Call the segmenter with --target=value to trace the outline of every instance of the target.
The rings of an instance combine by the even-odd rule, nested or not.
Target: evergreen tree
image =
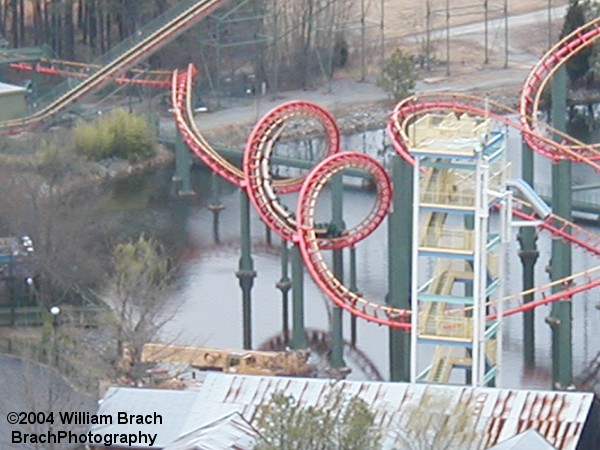
[[[345,395],[341,387],[333,386],[326,396],[323,404],[308,406],[299,404],[293,396],[282,393],[276,393],[269,404],[260,405],[255,424],[261,436],[255,448],[259,450],[374,450],[380,448],[380,432],[374,426],[374,415],[363,400],[356,396],[352,397]]]
[[[581,1],[575,0],[570,3],[560,35],[561,39],[586,23],[590,18],[594,10],[592,3],[588,0]],[[591,47],[586,47],[569,59],[566,67],[570,82],[574,85],[581,81],[585,77],[587,76],[591,66],[590,59],[593,53]]]
[[[386,65],[384,66],[382,75],[379,80],[379,85],[390,94],[395,101],[399,101],[412,94],[412,90],[414,89],[416,80],[416,74],[413,62],[410,57],[404,53],[401,49],[396,49],[392,54]]]

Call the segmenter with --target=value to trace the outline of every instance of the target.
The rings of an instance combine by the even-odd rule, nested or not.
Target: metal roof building
[[[235,442],[243,442],[241,449],[249,447],[248,440],[255,436],[247,425],[238,423],[241,417],[250,424],[259,405],[269,402],[274,393],[282,392],[292,396],[302,405],[320,405],[334,386],[339,386],[344,395],[360,397],[376,415],[376,423],[382,431],[382,448],[398,448],[396,438],[406,426],[408,413],[417,405],[427,405],[427,398],[447,399],[444,414],[452,415],[457,405],[464,404],[473,415],[474,432],[480,441],[459,448],[490,448],[503,443],[528,430],[535,430],[553,448],[560,450],[578,450],[600,448],[599,423],[592,393],[504,389],[381,382],[342,381],[335,383],[326,379],[232,375],[217,373],[208,373],[201,388],[196,391],[169,391],[153,389],[112,388],[107,394],[100,407],[99,414],[114,414],[118,411],[140,414],[160,413],[164,419],[163,426],[150,427],[161,439],[152,448],[191,450],[208,448],[206,442],[212,442],[213,449],[218,441],[223,448],[235,448]],[[94,432],[121,433],[140,431],[140,426],[111,426],[93,428]],[[235,423],[220,420],[237,412]],[[428,403],[434,413],[438,403]]]
[[[526,431],[503,442],[490,448],[489,450],[515,450],[524,449],[547,450],[555,450],[555,447],[551,445],[536,431],[532,429]]]
[[[204,426],[192,432],[182,436],[163,450],[253,450],[256,442],[257,433],[241,414],[237,413],[233,413]]]
[[[9,84],[0,81],[0,98],[2,102],[2,106],[0,109],[0,120],[6,120],[22,116],[26,113],[26,103],[25,96],[27,92],[26,88]]]
[[[152,448],[163,448],[172,443],[178,438],[223,417],[239,410],[239,405],[223,404],[208,404],[200,400],[199,392],[190,390],[146,389],[133,388],[113,387],[108,389],[104,397],[100,402],[97,416],[109,416],[112,421],[90,427],[93,433],[101,435],[110,435],[110,433],[156,435]],[[160,423],[150,420],[145,424],[134,423],[118,424],[119,414],[152,417],[156,414],[160,416]],[[100,445],[91,448],[98,449],[106,448]],[[137,448],[147,448],[143,444]],[[109,448],[121,448],[114,445]]]
[[[589,393],[483,388],[380,382],[340,381],[345,393],[358,396],[365,401],[376,414],[379,425],[385,430],[392,426],[403,423],[402,418],[410,406],[422,401],[426,393],[451,396],[454,402],[467,402],[477,416],[476,431],[482,438],[483,449],[504,441],[529,429],[535,429],[548,442],[560,450],[573,450],[581,448],[600,448],[600,444],[596,447],[579,447],[578,444],[582,439],[586,422],[594,422],[588,428],[588,433],[595,432],[598,424],[597,415],[591,414],[594,395]],[[208,374],[200,393],[200,398],[205,402],[256,406],[269,400],[273,394],[280,391],[293,396],[300,404],[311,405],[319,404],[332,386],[331,381],[319,379],[245,376],[238,375]]]

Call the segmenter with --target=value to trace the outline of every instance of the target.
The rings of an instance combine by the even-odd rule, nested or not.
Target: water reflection
[[[241,292],[235,275],[239,257],[239,193],[235,188],[223,186],[221,198],[225,208],[221,213],[221,245],[214,245],[212,237],[212,214],[206,207],[210,199],[208,173],[203,170],[194,170],[194,187],[200,196],[192,204],[171,199],[167,203],[160,200],[144,208],[150,211],[161,211],[165,217],[178,217],[167,229],[173,239],[185,242],[187,258],[184,262],[181,285],[168,304],[179,311],[164,330],[166,338],[184,344],[236,348],[242,347]],[[281,277],[278,240],[274,238],[272,247],[266,244],[265,227],[253,212],[251,224],[254,246],[254,264],[258,274],[252,293],[254,301],[253,308],[252,337],[254,348],[281,331],[281,293],[274,286]],[[550,305],[537,308],[535,323],[536,368],[525,368],[522,361],[522,319],[519,315],[508,318],[504,325],[504,344],[502,376],[502,386],[550,388],[551,352],[550,328],[543,320],[550,312]],[[357,247],[358,287],[367,297],[382,300],[387,292],[387,227],[385,222],[376,232]],[[573,301],[573,339],[574,373],[578,375],[600,350],[600,341],[593,337],[600,324],[600,313],[595,307],[599,293],[594,290],[576,296]],[[382,374],[388,375],[388,333],[386,328],[358,320],[358,346],[374,363]],[[305,280],[306,312],[306,327],[328,329],[328,301],[306,275]],[[342,148],[366,151],[386,164],[390,154],[386,148],[384,130],[347,137]],[[371,193],[354,189],[345,196],[344,213],[349,222],[359,220],[371,207],[373,200]],[[507,291],[511,293],[521,291],[521,270],[515,229],[508,254]],[[549,279],[544,267],[549,263],[551,235],[541,234],[538,240],[540,254],[536,268],[536,284],[546,284]],[[520,139],[516,132],[509,132],[509,159],[512,163],[512,174],[516,179],[520,173]],[[599,264],[597,257],[573,248],[573,271],[577,272]],[[544,182],[550,179],[551,165],[546,159],[536,155],[536,180]],[[586,167],[574,164],[574,180],[578,183],[590,183],[597,176]],[[327,212],[329,201],[326,193],[318,207]],[[349,316],[345,314],[344,333],[349,340]],[[295,196],[286,200],[290,206],[295,204]],[[360,372],[350,377],[361,378]]]

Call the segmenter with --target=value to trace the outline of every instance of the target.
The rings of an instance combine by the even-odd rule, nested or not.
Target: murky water
[[[221,198],[225,208],[221,214],[221,244],[215,246],[212,235],[212,215],[206,206],[209,200],[208,172],[196,169],[194,178],[200,199],[192,203],[154,198],[154,203],[147,201],[144,210],[160,218],[159,222],[171,222],[172,227],[162,225],[175,238],[187,243],[180,287],[168,301],[173,317],[164,330],[165,336],[180,343],[205,346],[242,348],[241,292],[235,275],[239,257],[239,192],[232,188],[223,187]],[[252,293],[253,298],[252,341],[255,347],[282,331],[281,292],[274,286],[281,277],[278,238],[273,237],[273,245],[267,245],[265,227],[253,212],[251,226],[254,245],[253,259],[257,275]],[[550,330],[544,319],[550,313],[550,305],[536,309],[536,369],[525,369],[522,362],[522,318],[518,315],[505,319],[502,386],[550,388],[551,351]],[[387,227],[385,222],[373,235],[357,246],[358,288],[370,298],[383,301],[387,289]],[[600,341],[594,337],[600,324],[600,313],[597,309],[598,289],[576,295],[573,301],[573,338],[574,372],[579,373],[600,350]],[[358,320],[358,346],[373,362],[384,376],[388,376],[388,329]],[[328,301],[306,274],[305,283],[306,326],[325,330],[329,328]],[[374,194],[353,189],[345,194],[344,215],[348,222],[359,220],[372,204]],[[369,153],[386,161],[389,157],[383,150],[383,131],[347,138],[343,148],[358,150],[369,148]],[[514,239],[509,250],[508,293],[521,291],[521,265],[518,257],[517,230],[513,230]],[[540,253],[537,265],[536,284],[548,283],[548,277],[544,270],[549,261],[551,235],[540,234],[538,242]],[[578,272],[600,264],[597,257],[573,248],[573,271]],[[520,144],[517,136],[510,135],[509,159],[513,164],[513,177],[518,178],[520,171]],[[550,180],[550,163],[536,155],[536,179],[542,182]],[[574,167],[574,181],[578,184],[591,182],[596,175],[585,167]],[[349,339],[349,315],[345,313],[344,336]],[[322,209],[327,211],[329,201],[326,193],[320,203]],[[350,378],[363,379],[365,375],[355,371]],[[292,195],[287,201],[290,206],[296,203]]]

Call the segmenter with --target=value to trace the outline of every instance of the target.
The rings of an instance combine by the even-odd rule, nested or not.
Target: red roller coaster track
[[[487,100],[458,94],[442,95],[425,95],[412,97],[400,103],[394,110],[388,124],[388,131],[395,149],[409,163],[414,162],[408,148],[408,125],[423,115],[435,112],[442,112],[492,118],[512,127],[519,129],[533,150],[553,160],[568,159],[587,164],[600,171],[600,165],[596,162],[600,154],[593,145],[586,145],[564,134],[546,127],[546,131],[562,138],[560,144],[534,128],[541,92],[554,72],[574,54],[583,48],[590,45],[600,37],[600,18],[573,32],[548,52],[536,66],[527,80],[522,94],[519,114],[509,108]],[[320,190],[310,185],[321,186],[328,178],[328,174],[310,173],[301,191],[297,215],[300,225],[298,234],[304,260],[313,278],[323,291],[339,306],[365,319],[384,325],[400,328],[411,328],[406,319],[410,311],[394,309],[365,300],[350,291],[338,281],[324,263],[311,228],[314,224],[311,219],[313,212],[309,207]],[[557,236],[600,256],[600,238],[555,215],[551,215],[542,221],[540,227]],[[548,295],[540,288],[542,298],[528,304],[507,309],[502,315],[515,314],[545,304],[571,297],[576,294],[600,285],[600,277],[593,279],[590,272],[582,274],[586,281],[578,287],[572,284],[572,279],[564,280],[565,289]],[[522,219],[537,219],[518,210],[514,213]],[[520,122],[512,118],[520,116]]]
[[[322,245],[315,232],[314,218],[317,199],[325,184],[337,173],[349,168],[359,168],[373,175],[377,192],[377,200],[368,216],[354,228],[348,231],[349,239],[348,245],[353,245],[371,234],[383,220],[391,202],[392,189],[389,178],[383,167],[372,158],[361,153],[345,152],[330,156],[317,165],[309,174],[300,192],[296,214],[298,225],[295,239],[298,243],[306,266],[313,279],[335,304],[357,316],[379,324],[400,328],[409,328],[410,324],[405,321],[409,316],[407,311],[395,309],[366,299],[347,288],[333,273],[327,265],[321,253]]]
[[[27,117],[6,121],[0,123],[0,133],[6,134],[29,130],[43,123],[68,107],[86,95],[110,82],[111,80],[120,76],[128,69],[189,28],[222,4],[226,0],[200,0],[193,3],[189,7],[178,14],[163,26],[97,70],[72,89],[68,91],[47,106]]]
[[[187,71],[184,72],[174,71],[172,77],[172,88],[171,92],[173,109],[174,116],[176,124],[184,140],[191,150],[212,170],[220,176],[235,185],[240,186],[244,180],[244,176],[243,172],[224,158],[217,151],[216,152],[197,130],[193,118],[192,95],[193,90],[192,88],[193,80],[197,72],[193,65],[189,65]]]
[[[410,311],[391,307],[365,299],[349,290],[332,273],[321,254],[321,250],[352,246],[375,230],[384,218],[391,199],[391,188],[389,179],[382,168],[372,159],[362,154],[349,152],[337,153],[338,138],[337,129],[329,116],[314,105],[303,102],[292,102],[272,111],[259,122],[248,139],[244,156],[244,173],[221,157],[212,149],[195,127],[190,95],[194,70],[190,68],[186,74],[173,75],[173,100],[177,125],[189,146],[217,173],[233,183],[245,187],[262,220],[285,239],[295,241],[299,246],[307,269],[318,286],[337,305],[366,320],[395,328],[410,329]],[[449,113],[491,118],[520,131],[533,150],[555,161],[566,158],[589,165],[600,171],[599,153],[593,145],[587,145],[546,125],[544,134],[537,130],[535,119],[541,92],[551,76],[572,54],[594,42],[600,35],[599,19],[573,32],[545,55],[528,78],[522,93],[519,112],[487,99],[457,94],[426,94],[408,98],[395,107],[388,123],[388,132],[395,150],[409,163],[414,162],[409,151],[408,126],[423,115],[433,113]],[[269,164],[275,142],[294,111],[306,111],[306,115],[320,117],[327,133],[331,154],[310,171],[302,186],[295,215],[282,206],[271,183]],[[314,217],[317,198],[323,187],[333,175],[347,168],[360,168],[372,174],[378,191],[377,202],[370,214],[356,227],[333,239],[323,239],[315,228]],[[590,252],[600,256],[600,238],[552,214],[540,223],[539,227]],[[536,290],[543,298],[527,304],[506,309],[503,314],[510,315],[566,298],[600,284],[600,277],[592,278],[593,270],[579,275],[587,281],[575,287],[572,279],[562,280],[567,288],[557,293],[546,294],[546,285]],[[277,187],[280,193],[297,188],[299,179]],[[535,216],[516,209],[514,214],[521,219],[538,220]],[[518,300],[524,293],[504,300]],[[550,136],[559,136],[562,142],[557,142]]]
[[[39,125],[91,92],[111,81],[155,87],[172,87],[172,100],[176,124],[185,141],[198,157],[216,173],[235,185],[245,188],[261,219],[284,239],[298,243],[308,271],[320,288],[338,306],[357,316],[378,324],[396,328],[410,329],[410,311],[391,307],[365,299],[349,290],[334,275],[325,262],[321,250],[353,246],[373,232],[382,222],[390,205],[392,190],[389,179],[384,170],[375,160],[362,154],[350,152],[339,153],[339,131],[333,118],[319,106],[308,102],[290,102],[272,110],[255,127],[247,142],[242,170],[223,158],[204,138],[197,128],[193,115],[192,86],[196,70],[191,64],[185,72],[174,71],[169,82],[167,72],[139,72],[128,69],[222,4],[226,0],[200,0],[172,19],[161,28],[101,68],[55,60],[43,60],[34,66],[22,64],[13,65],[16,69],[80,78],[81,83],[44,108],[27,117],[0,123],[0,134],[24,131]],[[409,148],[408,126],[423,115],[433,113],[449,113],[491,118],[520,131],[528,145],[536,152],[554,161],[566,159],[587,164],[595,170],[600,171],[600,151],[596,145],[588,145],[537,121],[540,99],[554,73],[579,51],[594,44],[600,37],[600,18],[586,24],[564,38],[544,55],[529,74],[523,86],[518,111],[486,99],[460,94],[425,94],[408,98],[395,107],[387,124],[388,134],[397,153],[409,163],[414,163]],[[316,227],[314,219],[317,199],[324,186],[335,174],[349,168],[358,168],[371,174],[377,191],[376,203],[366,218],[355,227],[335,236],[328,236]],[[324,127],[328,146],[323,159],[305,177],[271,181],[270,161],[275,143],[289,120],[299,116],[315,119]],[[520,300],[520,305],[503,310],[504,317],[567,298],[600,285],[600,267],[508,298],[502,301]],[[520,219],[537,221],[539,227],[600,257],[600,237],[557,216],[551,215],[543,220],[517,208],[513,214]],[[287,210],[276,195],[298,190],[300,194],[295,214]],[[526,304],[521,303],[523,296],[530,292],[542,297]],[[566,289],[553,293],[552,287],[561,282]],[[583,280],[578,286],[574,282],[576,277]]]
[[[525,82],[522,90],[519,109],[521,122],[523,126],[524,138],[531,148],[555,160],[566,158],[579,162],[579,158],[571,153],[565,153],[558,151],[554,153],[546,154],[547,150],[537,139],[536,128],[538,124],[537,119],[541,96],[553,75],[560,68],[573,56],[585,48],[594,44],[600,37],[600,17],[575,30],[560,41],[542,57],[530,73]],[[600,156],[596,146],[587,146],[579,143],[571,146],[570,150],[576,155],[580,155],[591,160],[597,160]]]
[[[297,228],[294,212],[288,210],[280,201],[275,192],[271,177],[270,160],[273,153],[274,145],[281,135],[288,121],[296,117],[309,117],[318,120],[325,130],[327,138],[327,143],[323,158],[339,152],[340,140],[339,131],[335,122],[329,113],[317,105],[309,102],[297,101],[283,104],[273,109],[262,118],[254,128],[248,139],[244,155],[243,166],[245,178],[244,185],[251,201],[262,220],[285,240],[292,240]],[[282,194],[299,191],[306,176],[279,181],[277,192]],[[329,248],[351,245],[348,235],[321,240],[323,246]],[[326,230],[320,230],[321,234],[326,234]]]
[[[317,105],[306,102],[290,102],[272,110],[255,127],[247,143],[242,171],[219,155],[204,138],[197,128],[193,117],[192,86],[196,71],[192,65],[184,72],[174,71],[171,81],[175,120],[186,143],[212,170],[232,183],[246,189],[262,220],[285,239],[298,242],[309,273],[320,287],[337,305],[364,319],[383,325],[408,329],[409,311],[393,308],[367,300],[347,289],[333,274],[324,261],[320,250],[352,246],[375,230],[387,213],[391,197],[391,185],[383,169],[372,158],[356,153],[339,153],[339,131],[332,117]],[[570,57],[600,39],[600,18],[583,26],[564,38],[543,56],[524,83],[518,112],[490,100],[459,94],[427,94],[411,97],[396,106],[388,123],[388,132],[395,150],[409,163],[413,162],[408,147],[407,127],[423,115],[436,112],[488,117],[520,130],[525,140],[533,150],[554,161],[565,159],[584,163],[600,171],[600,152],[595,145],[587,145],[565,134],[537,122],[540,98],[551,77]],[[155,87],[168,87],[167,72],[136,72],[126,73],[127,69],[188,28],[221,4],[225,0],[204,0],[197,3],[105,66],[95,67],[46,59],[34,66],[18,64],[15,68],[80,78],[82,82],[49,105],[28,117],[0,123],[0,132],[6,133],[22,131],[35,127],[84,96],[112,80]],[[314,215],[317,198],[323,187],[332,176],[346,168],[361,168],[373,176],[378,195],[372,211],[358,226],[337,236],[326,236],[315,228]],[[328,146],[327,157],[305,177],[272,182],[269,165],[274,145],[288,120],[298,116],[310,117],[318,120],[325,130]],[[552,215],[540,222],[539,227],[600,257],[600,237],[557,216]],[[588,281],[578,286],[572,286],[572,280],[565,281],[566,289],[549,295],[539,288],[542,298],[533,302],[508,309],[502,314],[511,315],[565,298],[600,285],[600,276],[592,279],[594,270],[581,274]],[[283,194],[301,189],[296,215],[286,209],[275,194]],[[514,215],[526,220],[537,220],[535,216],[516,209]]]
[[[449,113],[491,118],[513,128],[520,130],[524,137],[530,136],[528,142],[532,146],[533,150],[553,160],[565,158],[584,163],[600,172],[600,165],[596,160],[598,153],[593,145],[588,145],[546,125],[545,129],[548,136],[538,133],[518,120],[518,111],[491,100],[469,95],[440,93],[442,94],[424,94],[407,98],[398,104],[394,109],[388,122],[387,129],[393,146],[400,156],[412,165],[413,159],[408,150],[409,139],[407,130],[409,125],[423,115],[433,113],[449,114]],[[550,137],[550,133],[561,137],[561,142],[556,142]]]
[[[193,84],[197,71],[193,65],[189,65],[186,72],[174,71],[172,78],[172,96],[173,112],[176,124],[188,147],[212,170],[220,176],[235,185],[241,187],[256,181],[256,176],[250,176],[220,155],[206,140],[198,129],[194,117],[192,102]],[[296,101],[283,104],[275,108],[259,121],[252,132],[251,138],[248,142],[247,148],[254,150],[253,158],[260,158],[275,142],[283,129],[285,122],[297,117],[307,117],[317,120],[323,128],[326,135],[327,149],[325,155],[339,152],[340,138],[339,130],[332,116],[320,106],[313,103]],[[304,177],[279,180],[273,182],[276,192],[283,194],[299,190]],[[244,165],[246,171],[259,175],[249,167],[255,163],[249,160]]]
[[[299,101],[286,103],[275,108],[265,115],[254,128],[247,141],[242,171],[219,155],[196,128],[191,100],[192,85],[196,71],[191,65],[185,73],[174,72],[173,78],[172,98],[176,123],[185,141],[193,152],[212,170],[233,184],[245,188],[261,219],[284,239],[298,243],[309,271],[320,286],[336,304],[356,315],[381,324],[407,329],[411,325],[402,319],[408,317],[408,312],[365,300],[344,287],[335,277],[324,262],[319,250],[341,248],[354,245],[372,233],[386,216],[391,200],[392,190],[389,178],[382,166],[372,158],[360,153],[347,152],[339,153],[339,132],[334,120],[324,109],[312,103]],[[328,180],[337,173],[349,168],[360,169],[371,175],[378,194],[372,210],[358,225],[335,236],[327,236],[314,225],[314,213],[317,197]],[[271,181],[269,161],[273,153],[273,147],[288,121],[299,116],[307,117],[318,120],[326,132],[327,144],[326,157],[311,170],[306,178]],[[294,191],[302,187],[296,215],[284,207],[276,194]]]
[[[96,65],[63,60],[42,58],[34,64],[23,62],[10,63],[9,67],[16,70],[35,72],[47,75],[84,79],[88,77],[93,73],[98,71],[101,67]],[[171,70],[144,70],[135,68],[127,71],[113,80],[118,84],[130,84],[149,87],[165,89],[171,87]]]

